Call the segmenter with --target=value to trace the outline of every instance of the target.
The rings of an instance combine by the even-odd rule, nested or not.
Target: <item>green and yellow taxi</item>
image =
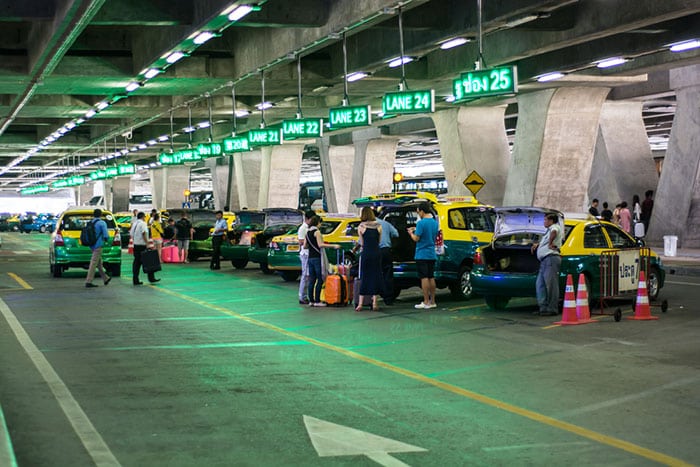
[[[438,196],[432,193],[420,191],[388,193],[355,199],[352,203],[359,207],[370,206],[379,211],[379,217],[392,224],[398,230],[399,238],[392,240],[392,246],[394,281],[394,293],[398,296],[401,290],[420,285],[415,260],[415,243],[408,233],[407,229],[415,226],[418,220],[417,207],[421,202],[430,202],[439,224],[438,244],[444,245],[444,250],[438,257],[435,266],[435,280],[438,288],[449,288],[453,296],[466,300],[473,296],[470,273],[473,265],[474,252],[478,246],[488,244],[493,236],[495,215],[492,207],[479,202],[472,196]]]
[[[84,226],[93,219],[94,207],[77,207],[69,208],[60,215],[56,229],[52,234],[49,244],[49,254],[50,272],[55,277],[61,277],[63,272],[71,268],[79,267],[84,269],[88,269],[92,254],[91,248],[80,244],[80,235]],[[120,276],[121,270],[121,239],[119,229],[111,212],[102,210],[102,219],[106,223],[109,234],[109,240],[103,245],[102,256],[104,267],[111,276]]]
[[[659,257],[637,240],[612,223],[600,220],[587,214],[565,215],[555,210],[533,207],[496,208],[497,218],[495,232],[492,242],[476,250],[472,275],[472,284],[475,292],[483,295],[488,306],[493,309],[504,309],[512,297],[536,297],[535,285],[539,262],[530,247],[544,234],[543,218],[548,212],[557,214],[563,227],[564,237],[561,249],[560,298],[563,300],[567,274],[572,274],[575,283],[583,273],[587,286],[589,300],[592,304],[601,296],[601,258],[606,256],[608,261],[615,261],[614,276],[607,279],[615,281],[617,290],[610,290],[610,294],[635,296],[640,268],[646,271],[647,288],[650,299],[655,300],[664,284],[665,272]]]
[[[280,276],[286,281],[295,281],[301,273],[301,265],[299,257],[300,247],[297,231],[300,226],[296,226],[285,234],[273,237],[268,248],[267,257],[268,268],[273,271],[277,271]],[[321,214],[321,223],[319,228],[324,238],[324,242],[336,244],[340,244],[344,259],[346,264],[350,263],[356,259],[352,250],[360,238],[357,231],[361,219],[355,214],[333,213]],[[338,261],[334,251],[329,254],[329,261],[334,264]]]
[[[167,210],[167,213],[161,215],[163,220],[167,221],[169,218],[173,218],[176,224],[182,217],[183,213],[186,213],[194,231],[189,245],[188,258],[190,261],[194,261],[201,257],[211,256],[213,252],[211,233],[216,221],[215,211],[207,209],[192,209],[175,208]]]

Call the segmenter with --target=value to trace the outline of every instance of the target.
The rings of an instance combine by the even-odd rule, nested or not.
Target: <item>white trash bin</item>
[[[664,241],[664,256],[675,257],[677,252],[677,243],[678,237],[674,235],[668,235],[663,237]]]

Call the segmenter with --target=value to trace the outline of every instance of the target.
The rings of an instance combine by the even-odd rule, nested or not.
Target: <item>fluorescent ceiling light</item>
[[[203,31],[194,38],[193,42],[196,44],[200,45],[206,42],[215,36],[215,34],[209,31]]]
[[[141,149],[146,149],[147,147],[147,145],[143,143],[139,145],[138,148]]]
[[[169,136],[167,135],[162,135],[158,137],[157,140],[161,142],[167,141],[169,138]]]
[[[46,139],[46,141],[51,142],[57,141],[56,140],[56,138],[50,135]]]
[[[458,37],[444,42],[440,44],[440,48],[444,50],[445,50],[462,45],[470,41],[466,38],[462,37]]]
[[[239,20],[248,14],[253,10],[253,7],[249,5],[240,5],[228,14],[229,21],[237,21]]]
[[[179,51],[175,51],[170,54],[166,57],[166,61],[171,64],[172,64],[178,61],[184,57],[185,55],[184,53]]]
[[[256,108],[259,110],[265,110],[270,108],[274,105],[271,102],[267,101],[266,102],[260,103],[256,105]]]
[[[513,28],[518,26],[535,20],[539,18],[539,15],[534,14],[530,14],[532,15],[529,15],[514,19],[506,22],[505,26],[509,28]]]
[[[197,124],[197,127],[201,129],[210,127],[210,125],[211,125],[209,121],[202,121]]]
[[[398,57],[389,61],[387,65],[391,68],[394,68],[413,61],[415,59],[412,57],[405,56],[403,57]]]
[[[152,140],[147,141],[147,144],[150,146],[157,144],[157,141],[152,139]]]
[[[241,110],[236,110],[235,112],[235,116],[240,118],[243,117],[250,115],[250,112],[247,110],[243,109]]]
[[[149,69],[145,72],[144,76],[146,79],[150,79],[158,75],[162,70],[154,68],[150,68],[152,69]]]
[[[195,128],[191,126],[190,126],[183,128],[183,132],[186,133],[190,133],[195,131]]]
[[[87,119],[91,118],[96,115],[96,111],[93,109],[91,109],[85,113],[84,117]]]
[[[601,60],[595,63],[598,68],[607,68],[621,65],[627,62],[628,60],[624,58],[620,57],[613,57]]]
[[[63,135],[68,132],[68,129],[67,129],[63,127],[59,129],[58,128],[58,133],[61,135]]]
[[[360,80],[369,76],[369,74],[364,72],[358,71],[360,72],[355,72],[348,75],[347,76],[346,78],[348,82],[352,82]]]
[[[536,77],[537,81],[540,82],[546,82],[560,79],[565,76],[563,73],[559,72],[552,72],[544,74],[543,74]]]
[[[106,101],[102,101],[97,104],[96,105],[97,110],[100,111],[106,109],[110,104]]]
[[[71,121],[66,124],[65,127],[68,130],[70,130],[76,127],[76,123]]]
[[[670,52],[680,52],[700,47],[700,40],[696,39],[692,39],[694,40],[689,40],[676,43],[670,45]]]
[[[124,149],[119,152],[123,155],[125,155],[129,153],[129,150],[128,149]]]
[[[140,84],[141,83],[135,82],[130,82],[125,88],[125,89],[127,92],[131,92],[139,88]]]
[[[85,122],[85,119],[83,118],[79,118],[76,120],[76,124],[81,124]]]
[[[455,96],[451,95],[446,97],[445,98],[444,100],[449,103],[454,102],[456,100]]]
[[[319,92],[323,91],[329,88],[329,86],[323,85],[322,85],[313,89],[312,92],[316,93]]]

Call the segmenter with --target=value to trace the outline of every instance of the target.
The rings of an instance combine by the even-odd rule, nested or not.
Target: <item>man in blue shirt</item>
[[[92,254],[86,279],[85,286],[87,288],[97,287],[98,286],[92,283],[97,268],[103,281],[104,285],[108,285],[111,280],[111,277],[107,275],[104,269],[102,259],[102,248],[105,242],[109,241],[109,235],[106,223],[101,219],[102,215],[102,211],[100,209],[96,209],[92,212],[94,217],[90,222],[94,223],[96,238],[95,244],[91,246]]]
[[[224,237],[228,231],[228,227],[226,221],[223,217],[223,211],[220,210],[215,212],[216,220],[212,237],[212,248],[213,250],[210,265],[210,269],[215,270],[220,270],[220,265],[221,247]]]
[[[437,256],[435,250],[435,242],[438,232],[438,225],[437,221],[432,213],[431,204],[427,202],[423,202],[418,205],[417,212],[420,218],[415,227],[410,227],[407,229],[410,236],[416,243],[415,256],[417,271],[424,297],[423,301],[415,306],[416,309],[428,309],[437,307],[435,300],[436,284],[434,276],[434,269]]]
[[[381,259],[380,257],[383,282],[383,291],[382,296],[383,300],[386,305],[391,305],[394,299],[393,282],[393,260],[391,252],[392,238],[398,238],[399,234],[393,225],[386,221],[377,217],[377,221],[381,227],[381,234],[379,244]]]

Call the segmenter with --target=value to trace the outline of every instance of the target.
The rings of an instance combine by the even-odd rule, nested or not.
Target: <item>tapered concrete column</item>
[[[609,88],[585,88],[571,87],[526,94],[518,97],[518,122],[512,162],[508,175],[503,205],[531,205],[548,207],[570,212],[581,212],[588,209],[588,188],[602,105],[608,93]]]
[[[305,144],[285,144],[280,146],[265,147],[262,152],[263,156],[261,165],[259,206],[263,208],[270,207],[277,207],[296,208],[298,204],[302,156]]]
[[[652,242],[661,242],[664,235],[674,235],[678,236],[680,246],[687,248],[700,248],[700,106],[700,64],[670,71],[670,83],[672,88],[676,90],[677,105],[670,137],[656,194],[647,239]]]
[[[363,196],[392,191],[394,167],[398,142],[398,138],[392,137],[380,137],[379,129],[373,128],[353,132],[353,142],[355,151],[350,190],[350,200]],[[346,210],[357,210],[349,205]]]
[[[88,205],[89,200],[94,196],[95,186],[95,182],[89,182],[74,189],[76,197],[76,204],[79,206],[84,206]]]
[[[131,177],[118,177],[105,181],[106,192],[110,192],[111,196],[111,204],[108,204],[110,210],[113,212],[129,211],[130,187]]]
[[[351,205],[350,192],[350,188],[353,171],[353,165],[355,157],[355,147],[351,145],[334,146],[330,146],[328,138],[323,138],[318,144],[321,162],[321,170],[324,183],[324,190],[328,212],[356,212],[357,208]]]
[[[190,166],[164,166],[160,168],[150,170],[151,192],[154,206],[158,206],[160,209],[177,208],[181,208],[184,200],[184,190],[189,189],[190,171]]]
[[[477,195],[479,200],[487,204],[502,205],[506,180],[510,163],[510,156],[504,122],[505,106],[493,107],[461,107],[436,113],[432,117],[436,127],[449,194],[455,195],[472,195],[463,182],[474,169],[486,182]]]
[[[588,193],[590,199],[597,198],[602,202],[607,200],[612,207],[623,199],[630,203],[635,193],[643,199],[644,192],[650,189],[655,190],[658,180],[656,169],[642,116],[642,101],[608,101],[603,104],[600,120],[600,130],[592,167]]]
[[[258,195],[260,188],[262,153],[259,149],[251,152],[241,154],[240,163],[240,172],[238,169],[238,161],[234,161],[236,183],[235,184],[241,209],[245,208],[250,209],[257,209],[265,206],[258,206]]]
[[[227,194],[227,190],[229,186],[229,177],[233,175],[229,173],[229,155],[222,158],[210,158],[205,160],[205,164],[210,170],[212,181],[212,189],[214,197],[215,207],[218,210],[222,210],[226,204]]]

